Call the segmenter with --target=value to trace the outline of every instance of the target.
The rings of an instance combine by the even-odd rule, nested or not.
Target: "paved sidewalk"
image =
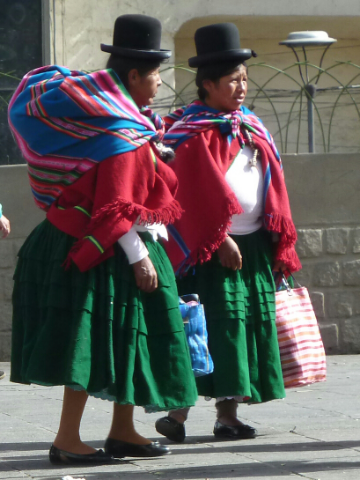
[[[16,479],[59,480],[68,475],[75,479],[98,480],[122,479],[127,480],[167,480],[178,479],[195,480],[216,479],[287,480],[294,479],[347,480],[360,479],[360,356],[328,356],[328,379],[326,383],[290,390],[286,399],[259,405],[239,407],[241,418],[257,428],[260,435],[254,440],[221,442],[214,439],[212,432],[215,414],[213,403],[201,399],[193,410],[187,423],[187,437],[185,443],[178,445],[172,444],[172,455],[153,459],[130,459],[116,466],[54,468],[48,461],[48,448],[56,433],[61,405],[62,387],[49,388],[17,385],[9,383],[9,363],[0,363],[0,370],[5,370],[7,375],[0,383],[0,479]],[[87,405],[82,427],[82,438],[97,447],[101,447],[106,436],[111,417],[111,403],[91,398]],[[139,407],[136,411],[137,430],[142,434],[154,439],[159,437],[153,426],[159,414],[146,414]],[[163,443],[171,443],[161,437]]]

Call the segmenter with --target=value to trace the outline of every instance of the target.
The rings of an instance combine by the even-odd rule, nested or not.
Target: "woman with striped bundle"
[[[106,463],[125,456],[157,456],[169,453],[169,448],[138,435],[133,424],[133,405],[143,406],[149,411],[169,410],[194,405],[197,395],[178,300],[175,278],[161,240],[167,234],[165,226],[180,217],[181,209],[174,197],[177,187],[176,176],[163,161],[157,145],[163,131],[163,121],[144,106],[151,104],[161,82],[159,71],[160,63],[171,55],[170,51],[160,49],[161,25],[157,19],[141,15],[123,15],[116,20],[113,45],[102,45],[102,50],[111,54],[106,69],[88,74],[57,66],[43,67],[26,75],[12,98],[9,110],[9,122],[28,165],[31,188],[37,205],[46,211],[46,219],[30,235],[21,249],[15,274],[12,363],[11,380],[20,384],[65,385],[63,409],[58,433],[50,450],[50,462],[55,463]],[[103,450],[96,450],[81,441],[79,432],[81,419],[88,395],[114,401],[114,411],[111,429]]]

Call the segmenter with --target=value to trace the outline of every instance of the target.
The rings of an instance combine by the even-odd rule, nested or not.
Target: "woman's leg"
[[[221,422],[222,424],[232,426],[237,425],[242,423],[237,419],[237,402],[233,399],[226,399],[216,403],[217,415],[217,420]]]
[[[257,434],[256,429],[240,421],[237,417],[237,408],[238,402],[234,399],[227,399],[216,402],[217,416],[217,420],[214,426],[214,435],[217,437],[237,439],[247,439],[254,438]]]
[[[157,432],[171,440],[177,442],[183,442],[186,436],[185,428],[184,424],[187,419],[190,408],[184,408],[182,409],[172,410],[169,412],[167,417],[160,418],[156,421],[155,426]]]
[[[234,399],[226,399],[216,403],[217,415],[217,420],[224,425],[230,426],[245,425],[237,417],[237,412],[238,402]]]
[[[168,416],[175,419],[178,423],[180,423],[184,424],[188,417],[188,414],[190,410],[190,408],[182,408],[184,409],[179,409],[170,411]]]
[[[80,425],[85,406],[88,396],[85,391],[76,391],[68,387],[64,387],[64,393],[63,404],[59,428],[58,432],[53,444],[59,449],[68,452],[78,454],[91,454],[97,450],[83,443],[80,438]]]
[[[151,443],[150,439],[147,439],[136,432],[133,419],[134,405],[121,405],[114,403],[113,416],[112,423],[109,434],[109,438],[139,445],[147,445]]]

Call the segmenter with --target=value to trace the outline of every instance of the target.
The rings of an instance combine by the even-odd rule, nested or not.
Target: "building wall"
[[[318,155],[287,155],[283,157],[288,189],[295,223],[298,229],[299,240],[297,248],[303,264],[303,270],[296,275],[296,280],[309,288],[320,325],[325,345],[328,353],[360,353],[360,191],[358,187],[360,183],[359,155]],[[10,219],[12,227],[11,235],[0,243],[0,361],[7,361],[10,357],[12,277],[18,251],[27,235],[44,218],[44,214],[36,208],[32,199],[25,166],[2,166],[0,170],[0,188],[5,215]]]
[[[325,30],[339,42],[331,47],[325,58],[325,67],[332,65],[337,61],[349,60],[360,65],[360,2],[353,0],[338,2],[331,0],[305,0],[301,2],[254,0],[250,2],[243,0],[229,0],[223,3],[216,0],[134,0],[130,2],[111,0],[100,3],[96,0],[48,0],[50,4],[49,27],[51,31],[52,62],[78,69],[94,69],[104,67],[108,56],[99,50],[100,43],[112,43],[113,24],[116,17],[126,13],[140,13],[155,16],[161,20],[163,27],[163,47],[173,50],[174,54],[167,66],[183,64],[187,68],[187,59],[195,54],[193,35],[198,27],[215,22],[230,21],[236,23],[240,32],[242,46],[256,50],[258,57],[248,63],[266,63],[283,69],[295,62],[295,58],[289,49],[278,45],[279,41],[284,40],[290,31],[307,30]],[[342,109],[336,121],[340,131],[337,151],[351,152],[360,150],[357,132],[360,124],[359,116],[355,108]],[[193,78],[193,74],[184,71],[168,69],[163,75],[164,83],[156,100],[161,113],[167,112],[174,98],[173,88],[179,91]],[[281,148],[280,137],[269,103],[257,100],[254,110],[265,122]],[[273,71],[255,66],[251,71],[251,77],[262,86]],[[338,66],[333,72],[344,84],[351,80],[354,70]],[[278,77],[267,87],[291,89],[299,87],[284,77]],[[287,98],[276,107],[284,119],[291,106],[291,102]],[[307,130],[304,122],[300,140],[300,151],[307,151]],[[196,95],[193,84],[185,90],[184,101],[189,101]],[[326,109],[326,103],[333,100],[321,97],[325,125],[330,113]],[[317,50],[309,55],[309,60],[318,66],[321,51]],[[338,84],[324,75],[319,83],[322,87]],[[288,152],[297,152],[296,143],[292,135],[288,142]],[[323,151],[322,138],[317,134],[317,151]],[[300,81],[297,71],[293,69],[290,73],[294,75],[296,81]],[[310,69],[310,77],[317,71]],[[316,120],[318,132],[320,124]],[[250,88],[255,88],[251,81]]]
[[[328,73],[321,75],[317,85],[319,89],[315,99],[318,110],[314,111],[316,152],[324,152],[324,145],[321,129],[320,120],[325,131],[326,145],[328,141],[328,127],[333,106],[340,93],[339,86],[349,84],[359,84],[360,69],[351,65],[340,65],[336,62],[350,61],[360,66],[360,49],[359,8],[357,16],[350,17],[343,14],[337,18],[328,14],[321,16],[315,15],[310,11],[308,15],[279,14],[275,9],[271,17],[265,14],[247,15],[238,11],[233,15],[226,15],[197,18],[193,18],[182,25],[175,35],[175,64],[187,67],[187,59],[196,55],[193,37],[197,28],[212,23],[223,21],[230,21],[238,26],[242,47],[254,50],[258,56],[247,61],[249,68],[249,89],[245,104],[259,116],[273,135],[282,153],[308,152],[306,97],[303,97],[299,144],[296,139],[299,126],[298,118],[300,106],[300,99],[294,100],[302,85],[295,57],[291,49],[278,44],[292,31],[321,30],[328,32],[329,36],[338,40],[328,49],[321,68],[331,68]],[[336,138],[333,134],[330,139],[331,152],[343,151],[347,153],[360,151],[360,138],[358,134],[360,127],[359,113],[347,94],[340,96],[333,121],[336,126]],[[175,83],[177,92],[182,91],[181,99],[177,99],[177,104],[188,103],[196,97],[196,88],[193,82],[194,74],[187,70],[177,69],[175,73]],[[308,61],[318,67],[325,47],[319,48],[307,48]],[[259,87],[264,85],[272,103],[262,93],[253,101]],[[310,80],[318,74],[319,70],[310,66],[308,70]],[[282,139],[276,118],[273,111],[273,104],[281,125]],[[353,91],[353,99],[359,103],[358,89]],[[277,75],[275,68],[286,70],[286,74]],[[295,107],[289,123],[289,113],[295,100]],[[285,146],[286,129],[289,124],[289,135]],[[301,68],[305,77],[305,67]],[[299,60],[303,61],[302,53]],[[321,115],[319,120],[317,112]],[[273,67],[269,68],[263,64]]]
[[[359,155],[331,155],[310,154],[306,155],[284,155],[285,174],[294,218],[298,233],[297,250],[304,268],[295,276],[298,283],[308,286],[321,329],[324,342],[328,353],[360,353],[360,191],[358,186],[360,178]]]
[[[360,5],[358,0],[345,0],[341,3],[334,0],[304,0],[300,2],[290,2],[286,0],[274,0],[270,2],[263,0],[254,0],[250,2],[243,0],[229,0],[223,3],[216,0],[149,0],[133,0],[129,2],[118,0],[106,0],[100,4],[97,0],[48,0],[50,7],[53,59],[71,67],[81,67],[98,68],[102,63],[103,54],[99,50],[100,43],[111,42],[113,23],[116,17],[122,14],[133,13],[147,14],[159,18],[163,26],[163,38],[164,48],[173,48],[175,36],[187,22],[200,20],[198,25],[224,19],[232,21],[244,17],[246,24],[252,18],[260,16],[270,19],[261,24],[257,31],[252,33],[253,38],[269,38],[269,31],[277,32],[277,28],[272,27],[271,17],[291,17],[294,23],[286,19],[287,31],[292,31],[296,24],[296,19],[300,17],[307,17],[310,23],[313,16],[320,19],[325,15],[333,18],[334,24],[338,24],[344,36],[349,34],[347,24],[342,23],[342,19],[355,17],[360,15]],[[355,21],[350,32],[357,38],[357,30]]]
[[[10,2],[1,1],[0,30],[0,149],[0,165],[8,165],[22,163],[20,154],[13,141],[11,133],[7,125],[7,106],[13,92],[24,74],[42,65],[42,26],[41,22],[42,12],[42,0],[33,0],[29,2],[20,2],[16,1]]]
[[[14,271],[18,252],[26,237],[32,230],[45,216],[35,205],[32,198],[25,165],[20,165],[16,166],[0,166],[0,180],[1,202],[3,206],[3,211],[5,215],[11,221],[11,231],[10,236],[5,239],[0,239],[0,357],[1,361],[8,361],[10,357],[11,327],[12,308],[11,303],[11,299],[13,283],[12,278]]]

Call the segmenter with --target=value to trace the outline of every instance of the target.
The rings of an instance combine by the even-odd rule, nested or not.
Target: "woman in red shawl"
[[[56,66],[44,67],[29,73],[17,89],[10,105],[9,119],[19,145],[28,163],[31,187],[37,204],[47,211],[47,217],[30,235],[21,249],[15,275],[11,381],[49,386],[65,385],[65,392],[59,430],[48,454],[53,464],[99,464],[112,462],[114,457],[153,457],[169,453],[168,447],[143,437],[136,432],[133,421],[134,405],[143,406],[149,411],[167,410],[194,405],[197,395],[182,319],[179,310],[175,277],[161,240],[166,234],[165,225],[180,217],[181,209],[174,197],[177,189],[177,181],[173,172],[163,161],[157,142],[161,133],[161,120],[142,107],[151,104],[161,82],[159,73],[160,63],[172,53],[167,50],[160,50],[161,24],[156,18],[140,15],[124,15],[115,20],[114,45],[102,45],[102,50],[111,53],[106,69],[88,74]],[[114,401],[114,414],[104,452],[82,442],[79,431],[82,416],[88,395]]]
[[[168,228],[171,234],[167,250],[178,277],[179,294],[197,293],[204,304],[209,338],[209,349],[214,362],[214,373],[197,379],[198,394],[216,399],[217,418],[214,428],[215,437],[251,438],[256,435],[255,429],[237,419],[237,406],[239,402],[259,403],[285,397],[275,322],[275,288],[272,271],[293,272],[301,267],[295,251],[296,232],[293,223],[280,158],[271,136],[258,118],[243,106],[247,91],[247,69],[243,62],[254,54],[251,50],[241,49],[238,30],[232,23],[212,25],[198,29],[195,35],[197,55],[189,60],[189,66],[198,68],[196,80],[199,99],[184,109],[171,114],[167,120],[170,127],[164,141],[175,149],[175,160],[170,163],[179,180],[179,189],[176,197],[185,211],[181,219]],[[184,421],[187,417],[188,409],[174,411],[156,422],[157,431],[175,441],[182,441],[185,437]]]

